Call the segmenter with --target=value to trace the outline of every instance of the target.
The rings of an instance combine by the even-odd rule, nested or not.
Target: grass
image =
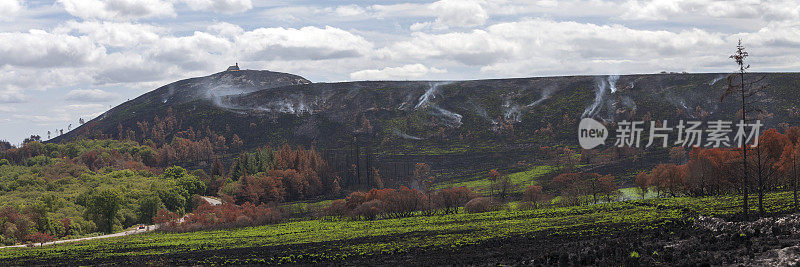
[[[311,220],[291,221],[279,224],[226,230],[204,231],[188,233],[154,233],[34,248],[6,249],[0,250],[0,262],[12,263],[19,259],[32,258],[45,262],[57,262],[64,259],[91,261],[112,257],[120,257],[140,255],[157,255],[183,252],[233,248],[270,247],[275,248],[286,245],[297,245],[294,249],[279,249],[274,258],[266,259],[262,263],[289,263],[301,257],[307,260],[341,260],[351,256],[384,253],[400,253],[412,249],[442,247],[457,247],[469,244],[476,244],[492,239],[526,236],[530,237],[560,235],[577,236],[594,236],[612,234],[619,231],[632,231],[658,228],[666,223],[693,219],[695,214],[729,216],[739,212],[739,197],[723,197],[650,199],[582,206],[547,208],[523,211],[509,210],[475,214],[457,214],[437,216],[426,216],[370,221],[351,221],[328,218]],[[791,198],[790,193],[774,193],[767,196],[766,201],[770,213],[785,211],[790,208]]]
[[[625,188],[619,189],[620,194],[619,197],[620,200],[635,200],[640,199],[642,198],[637,187],[630,187],[629,188]],[[649,199],[658,197],[658,195],[654,188],[652,188],[645,194],[644,199]]]
[[[509,179],[516,185],[514,193],[522,192],[527,186],[536,184],[536,178],[540,177],[557,169],[555,166],[543,165],[541,166],[535,166],[526,171],[519,172],[508,174]],[[454,183],[441,183],[434,186],[433,189],[439,189],[451,187],[459,187],[463,186],[468,187],[477,192],[483,194],[489,194],[491,182],[485,173],[474,177],[474,180],[465,181]]]

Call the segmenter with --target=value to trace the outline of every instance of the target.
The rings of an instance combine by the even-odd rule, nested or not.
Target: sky
[[[173,81],[216,73],[237,62],[242,69],[263,69],[300,75],[314,82],[328,82],[362,80],[452,80],[570,75],[655,73],[660,71],[729,72],[737,68],[728,57],[740,38],[749,51],[752,71],[775,72],[800,72],[800,1],[714,0],[630,0],[614,1],[592,0],[534,0],[349,1],[153,0],[61,0],[51,1],[0,0],[0,139],[18,144],[27,136],[55,137],[58,130],[74,129],[81,118],[88,121],[112,107]]]

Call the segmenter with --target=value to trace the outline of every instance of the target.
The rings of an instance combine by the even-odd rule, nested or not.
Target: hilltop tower
[[[237,63],[234,64],[236,65],[230,66],[228,67],[226,71],[238,71],[240,70],[238,65],[238,61]]]

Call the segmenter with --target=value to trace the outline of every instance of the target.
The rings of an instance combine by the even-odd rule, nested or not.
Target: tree
[[[683,147],[674,147],[669,150],[669,155],[670,159],[673,163],[680,164],[684,163],[686,159],[686,152]]]
[[[494,195],[494,188],[495,188],[494,184],[501,175],[500,174],[496,169],[493,169],[489,171],[487,175],[489,180],[490,180],[490,194],[493,195]]]
[[[545,194],[544,193],[541,186],[533,185],[527,187],[523,195],[523,201],[532,203],[535,207],[539,203],[544,201],[547,199],[547,195]]]
[[[179,166],[173,166],[164,170],[163,175],[163,177],[174,180],[176,180],[187,175],[187,171],[183,168]]]
[[[54,241],[56,238],[49,234],[40,232],[35,232],[37,233],[29,234],[25,239],[34,243],[44,243]]]
[[[582,174],[578,173],[562,173],[555,177],[552,182],[559,190],[561,195],[565,198],[569,200],[574,204],[580,204],[580,198],[586,191],[582,182],[581,179]]]
[[[512,191],[514,190],[515,185],[508,175],[504,175],[499,178],[497,184],[496,184],[498,188],[498,198],[502,200]]]
[[[186,190],[189,196],[194,195],[198,195],[203,194],[206,190],[206,184],[195,176],[193,175],[185,175],[177,179],[177,185],[183,189]]]
[[[89,197],[85,212],[85,216],[89,219],[94,221],[103,232],[108,233],[112,233],[114,228],[114,220],[122,205],[123,199],[122,193],[116,189],[106,189],[96,192]]]
[[[637,190],[637,192],[643,200],[645,198],[649,190],[648,185],[649,187],[649,182],[650,178],[647,172],[643,171],[636,175],[635,182]]]
[[[153,219],[157,214],[158,211],[162,209],[163,205],[160,198],[156,195],[148,195],[139,199],[139,205],[138,212],[139,220],[144,223],[151,224],[153,223]]]
[[[243,140],[236,134],[234,134],[231,141],[231,147],[235,148],[233,149],[238,149],[242,147],[243,143]]]
[[[686,186],[686,165],[664,164],[659,164],[652,170],[651,175],[650,184],[655,186],[660,194],[668,194],[673,197],[675,197],[685,190]]]
[[[23,144],[27,144],[31,142],[39,142],[41,141],[41,137],[38,135],[31,135],[30,137],[26,138],[23,140]]]
[[[585,187],[586,193],[592,195],[592,199],[595,204],[599,203],[598,202],[598,195],[602,195],[604,191],[603,186],[600,182],[601,175],[596,173],[583,173],[579,176],[579,180],[576,186]]]
[[[796,144],[794,145],[788,145],[784,150],[782,156],[781,154],[780,167],[781,171],[785,176],[791,186],[793,192],[794,206],[794,211],[797,212],[798,210],[798,185],[800,182],[800,144]]]
[[[373,175],[372,176],[373,182],[373,186],[376,188],[380,189],[384,187],[385,186],[383,181],[377,168],[372,168]]]
[[[616,197],[618,193],[618,187],[615,181],[614,176],[610,175],[605,175],[597,179],[600,186],[600,193],[605,196],[606,201],[610,203],[612,196]]]
[[[430,166],[425,163],[417,163],[415,166],[414,172],[413,174],[415,179],[412,183],[416,183],[419,187],[425,191],[427,191],[429,186],[433,183],[434,177],[430,173],[431,169]]]
[[[758,199],[759,215],[764,216],[763,198],[765,193],[772,184],[775,177],[779,169],[779,162],[784,149],[791,143],[785,135],[779,133],[774,129],[769,129],[762,134],[759,138],[759,145],[751,148],[752,152],[751,161],[750,165],[753,166],[753,170],[755,174]]]
[[[742,43],[740,38],[735,53],[729,57],[735,61],[739,68],[738,73],[728,76],[727,81],[727,89],[721,97],[720,101],[724,100],[724,98],[733,93],[739,94],[741,102],[740,110],[741,114],[741,123],[746,124],[748,118],[748,114],[761,110],[755,106],[755,98],[763,94],[766,85],[759,85],[765,77],[765,74],[755,80],[745,81],[745,74],[750,65],[745,65],[745,60],[749,55]],[[747,146],[746,142],[742,142],[741,150],[742,156],[742,177],[740,182],[742,189],[743,203],[742,207],[743,217],[747,221],[749,208],[748,202],[749,196],[748,183],[749,185],[749,173],[747,153]]]
[[[454,188],[449,188],[443,189],[437,192],[436,197],[438,204],[439,208],[444,209],[444,214],[454,213],[458,213],[458,207],[465,205],[469,201],[477,196],[476,194],[472,192],[469,188],[465,187],[456,187]]]
[[[211,176],[225,176],[225,169],[220,160],[219,159],[215,159],[213,162],[211,169]]]

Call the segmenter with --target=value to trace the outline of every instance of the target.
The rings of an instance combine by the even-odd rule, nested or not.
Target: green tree
[[[188,199],[192,195],[199,194],[203,194],[206,189],[206,184],[195,176],[191,175],[187,175],[178,179],[177,184],[180,188],[184,189],[188,195],[184,195]]]
[[[116,189],[104,189],[104,190],[91,194],[87,199],[85,215],[88,219],[93,220],[104,233],[112,233],[114,226],[114,221],[122,205],[124,199],[122,193]]]
[[[148,195],[139,199],[139,210],[138,208],[137,213],[140,222],[148,224],[152,224],[152,220],[159,210],[164,206],[160,198],[156,195]]]
[[[183,168],[178,166],[173,166],[164,170],[163,175],[166,178],[174,179],[176,180],[187,175],[187,171]]]
[[[167,209],[174,212],[182,214],[185,210],[187,199],[184,195],[189,195],[182,188],[174,187],[169,188],[157,190],[159,196],[162,202]]]

